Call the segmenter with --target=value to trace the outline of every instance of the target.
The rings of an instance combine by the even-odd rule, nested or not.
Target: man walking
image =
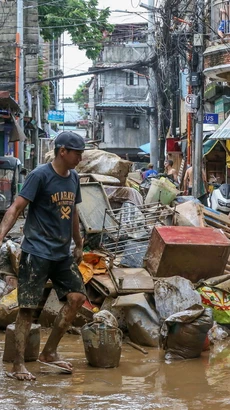
[[[71,132],[62,132],[55,140],[55,156],[52,162],[38,167],[29,174],[19,195],[6,213],[0,225],[0,245],[6,235],[13,226],[18,217],[29,203],[29,209],[24,228],[24,238],[21,246],[22,250],[18,278],[18,294],[19,312],[16,320],[15,331],[15,359],[13,366],[12,373],[7,373],[8,376],[21,380],[34,380],[35,376],[26,370],[24,358],[26,342],[32,324],[33,312],[38,306],[42,299],[46,282],[50,279],[59,299],[65,303],[55,320],[54,326],[44,348],[39,357],[39,361],[45,364],[52,365],[69,373],[72,373],[72,365],[60,359],[57,353],[58,344],[76,315],[77,310],[81,307],[86,298],[85,288],[79,270],[73,271],[72,264],[75,260],[78,265],[82,259],[82,240],[80,235],[78,213],[75,205],[81,202],[80,184],[78,175],[74,168],[78,165],[85,147],[84,138]],[[75,243],[74,256],[69,255],[72,238]]]

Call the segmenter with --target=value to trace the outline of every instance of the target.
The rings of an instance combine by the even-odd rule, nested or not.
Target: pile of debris
[[[230,220],[211,211],[194,199],[187,201],[186,197],[179,196],[176,188],[163,181],[160,190],[152,189],[151,195],[131,186],[131,181],[138,182],[137,175],[129,174],[129,182],[118,186],[120,175],[128,177],[129,164],[113,159],[116,163],[116,173],[111,171],[111,157],[107,162],[110,171],[108,175],[103,164],[104,176],[100,167],[100,151],[97,155],[96,174],[86,167],[87,159],[83,161],[83,173],[79,163],[82,198],[82,202],[78,207],[82,237],[84,238],[84,258],[79,267],[87,289],[88,299],[80,311],[73,325],[80,326],[91,321],[95,312],[105,310],[111,312],[117,320],[119,327],[134,346],[146,353],[140,346],[163,347],[166,360],[198,357],[204,348],[208,333],[212,342],[220,332],[211,331],[219,325],[225,326],[224,333],[228,335],[227,329],[230,324],[230,275],[226,275],[230,265],[229,257],[230,251]],[[20,254],[19,238],[11,238],[3,245],[1,255],[1,272],[0,327],[4,328],[16,318],[17,308],[16,279]],[[37,319],[42,325],[50,326],[60,308],[61,303],[52,289],[52,284],[47,284],[49,295],[43,309],[38,315]],[[213,319],[216,323],[213,328]]]

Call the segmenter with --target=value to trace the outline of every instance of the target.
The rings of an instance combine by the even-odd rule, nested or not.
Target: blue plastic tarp
[[[138,147],[141,149],[141,150],[147,154],[150,154],[150,142],[145,144],[144,144]]]

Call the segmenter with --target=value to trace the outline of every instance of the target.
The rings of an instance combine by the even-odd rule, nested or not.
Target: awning
[[[11,97],[9,92],[7,91],[0,91],[0,109],[7,109],[12,111],[16,113],[18,113],[22,112],[20,109],[20,108],[16,101]]]
[[[210,140],[210,136],[209,139],[203,143],[203,156],[208,155],[216,145],[219,141],[217,140]]]
[[[49,130],[49,134],[50,138],[55,138],[58,134],[58,132],[57,132],[51,128]]]
[[[11,113],[11,115],[13,122],[13,126],[12,131],[10,135],[10,142],[20,141],[23,142],[26,140],[26,136],[23,131],[22,129],[13,115]]]
[[[139,146],[140,149],[147,154],[150,154],[150,143],[146,143],[146,144]]]
[[[218,142],[219,141],[210,141],[211,138],[209,136],[209,139],[205,142],[203,144],[203,156],[207,155],[215,146]],[[147,143],[139,147],[144,153],[149,154],[150,154],[150,143]]]
[[[209,139],[214,140],[226,140],[230,139],[230,114],[227,118],[220,126],[209,138]]]

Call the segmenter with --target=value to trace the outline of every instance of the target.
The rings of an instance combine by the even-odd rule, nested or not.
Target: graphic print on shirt
[[[61,217],[61,219],[65,219],[69,220],[71,218],[71,214],[72,208],[75,202],[75,194],[72,192],[60,191],[62,192],[55,192],[57,193],[51,195],[51,200],[53,204],[56,204],[60,211]]]

